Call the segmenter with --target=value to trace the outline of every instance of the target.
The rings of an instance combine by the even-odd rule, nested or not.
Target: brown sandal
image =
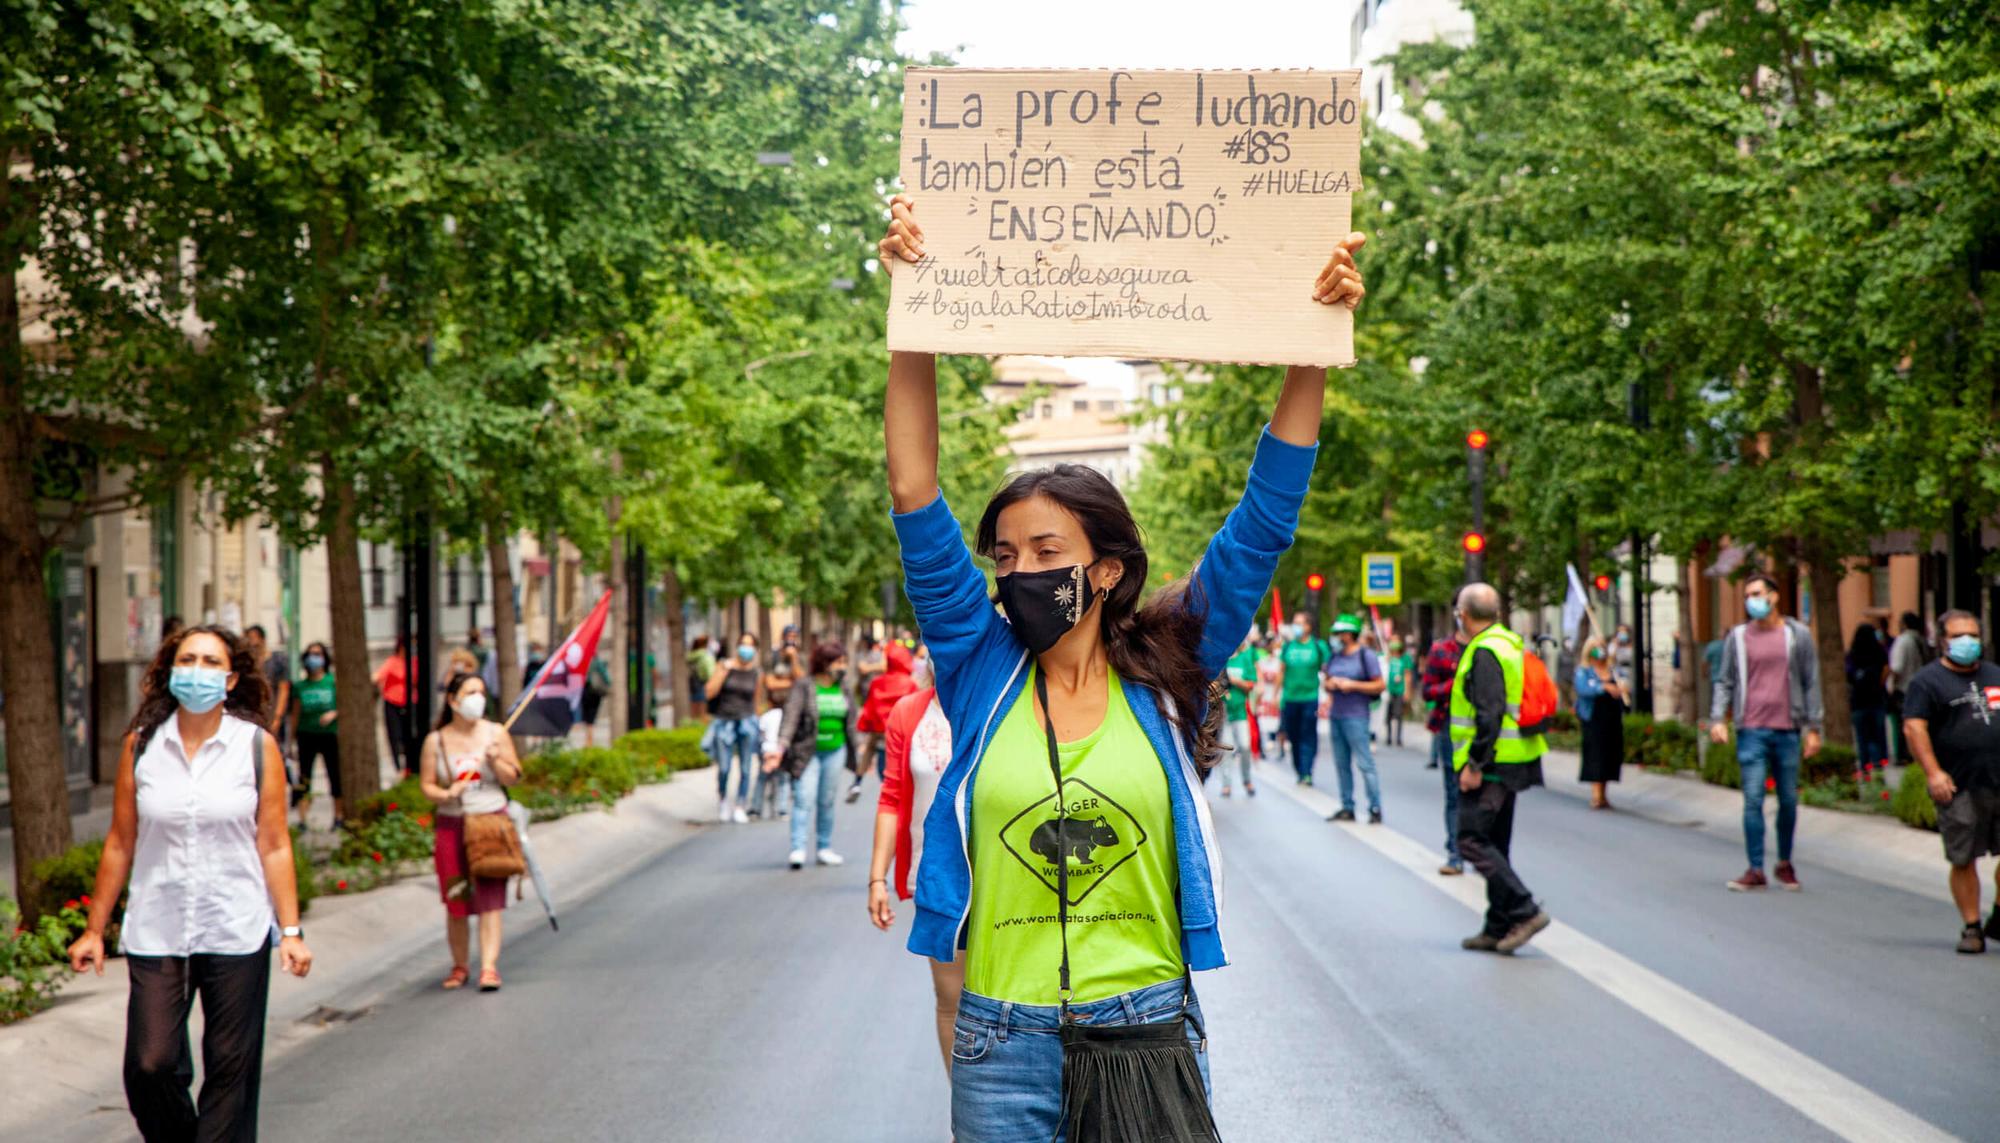
[[[479,991],[484,992],[498,992],[502,986],[502,981],[499,973],[494,969],[482,969],[479,979]]]
[[[441,987],[445,990],[455,990],[463,987],[468,981],[471,973],[466,965],[459,965],[454,967],[442,983]]]

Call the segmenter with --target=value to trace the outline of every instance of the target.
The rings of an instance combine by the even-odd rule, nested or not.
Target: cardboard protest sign
[[[1359,185],[1359,71],[1242,71],[998,70],[911,68],[906,79],[900,177],[925,232],[925,261],[896,268],[888,336],[891,349],[983,354],[1024,353],[1219,362],[1352,365],[1351,312],[1312,300],[1312,286],[1337,241],[1350,230],[1352,194]]]

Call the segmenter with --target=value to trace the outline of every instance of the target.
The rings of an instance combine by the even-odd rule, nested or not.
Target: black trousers
[[[390,703],[385,700],[383,704],[385,731],[391,755],[397,770],[405,774],[411,772],[417,764],[417,759],[405,734],[405,708]]]
[[[197,954],[189,957],[127,956],[130,990],[123,1076],[128,1104],[146,1143],[249,1143],[256,1139],[259,1095],[271,961],[268,949],[244,955]],[[199,995],[205,1019],[202,1053],[204,1077],[198,1104],[191,1095],[194,1067],[187,1026],[194,998]]]
[[[1510,928],[1533,917],[1538,910],[1532,894],[1509,863],[1516,791],[1489,776],[1475,793],[1460,793],[1456,840],[1460,854],[1485,878],[1488,903],[1484,930],[1489,936],[1503,937]]]

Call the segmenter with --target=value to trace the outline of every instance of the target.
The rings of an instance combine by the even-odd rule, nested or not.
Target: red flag
[[[1279,589],[1274,583],[1271,589],[1272,595],[1272,601],[1271,624],[1266,636],[1279,632],[1283,625],[1283,616],[1281,598]]]
[[[613,592],[606,590],[583,622],[550,654],[540,670],[523,691],[505,723],[505,728],[526,737],[563,737],[581,716],[581,701],[590,666],[609,614]]]

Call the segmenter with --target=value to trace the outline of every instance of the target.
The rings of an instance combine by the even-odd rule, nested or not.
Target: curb
[[[267,1071],[273,1062],[328,1029],[361,1017],[389,996],[431,975],[444,960],[435,882],[427,870],[367,893],[317,899],[305,919],[317,966],[305,983],[273,971],[264,1061]],[[105,976],[72,979],[51,1008],[13,1027],[0,1028],[0,1137],[57,1141],[131,1138],[132,1129],[121,1084],[126,988],[122,958],[107,963]],[[531,835],[561,911],[588,900],[630,873],[699,833],[702,821],[712,813],[714,771],[712,767],[678,772],[669,782],[643,787],[606,812],[587,811],[535,826]],[[513,906],[516,932],[545,920],[532,890]],[[198,1004],[189,1034],[198,1042],[201,1022]]]

